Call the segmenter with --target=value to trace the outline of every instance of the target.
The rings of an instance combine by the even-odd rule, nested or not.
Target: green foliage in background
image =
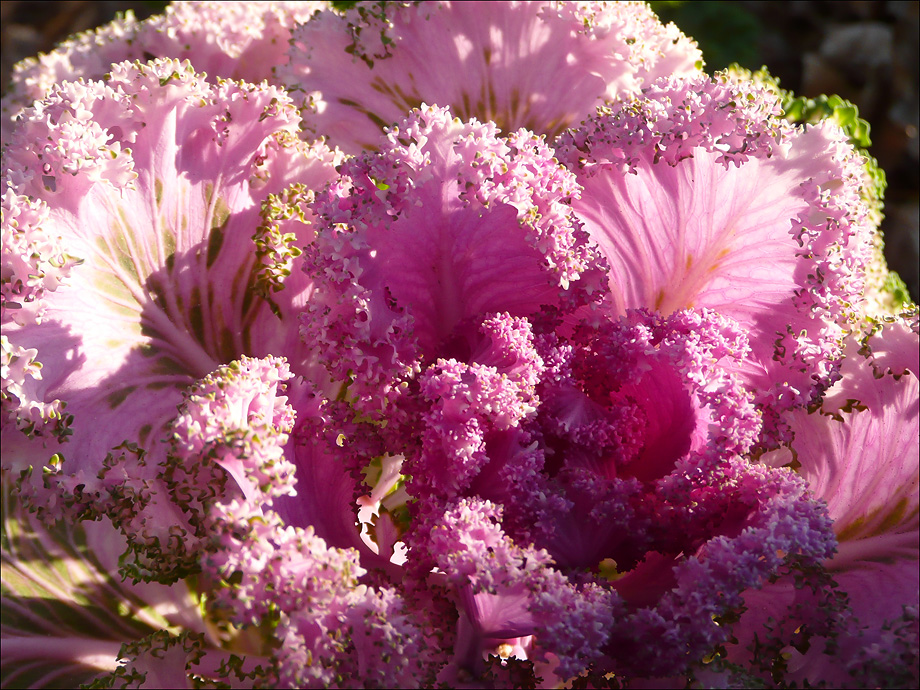
[[[737,3],[705,0],[653,0],[648,4],[664,23],[674,22],[682,32],[696,40],[703,54],[707,71],[712,72],[726,68],[734,62],[750,69],[756,68],[760,63],[758,44],[760,25],[755,16]]]

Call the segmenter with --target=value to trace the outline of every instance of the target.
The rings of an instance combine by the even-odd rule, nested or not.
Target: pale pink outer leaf
[[[910,662],[903,654],[918,656],[916,621],[920,597],[917,584],[920,577],[920,439],[920,384],[912,370],[898,377],[873,371],[877,364],[852,348],[843,365],[843,379],[831,389],[824,407],[814,412],[796,411],[791,425],[796,435],[791,447],[794,455],[783,449],[764,458],[774,464],[795,460],[814,494],[827,502],[839,542],[838,553],[824,563],[846,596],[853,619],[838,623],[838,651],[825,653],[823,640],[815,638],[806,653],[791,651],[790,678],[850,687],[890,682],[893,664],[909,664],[901,671],[910,674]],[[737,629],[743,646],[756,634],[765,635],[761,626],[769,616],[779,621],[798,599],[814,606],[786,580],[745,595],[751,613],[745,615]],[[917,333],[903,320],[886,326],[868,341],[887,361],[916,362],[918,343]],[[800,623],[794,618],[778,629],[781,634],[790,634]]]
[[[185,63],[163,61],[149,66],[117,66],[107,88],[93,83],[65,87],[16,131],[23,153],[12,154],[12,180],[45,200],[51,209],[46,224],[87,259],[64,288],[55,291],[42,325],[4,330],[11,343],[35,346],[44,365],[42,384],[50,397],[65,399],[71,412],[86,420],[64,451],[73,472],[89,468],[125,438],[146,445],[174,414],[183,388],[242,353],[286,352],[300,374],[309,366],[309,350],[293,328],[285,329],[255,290],[253,234],[260,223],[260,200],[284,187],[285,179],[260,180],[259,167],[273,167],[319,185],[332,171],[334,156],[326,149],[306,149],[290,136],[298,121],[282,92],[272,87],[241,86],[227,81],[220,87],[209,86]],[[111,142],[100,141],[97,166],[73,177],[64,173],[74,159],[45,154],[44,162],[30,158],[31,138],[45,134],[63,139],[83,127],[89,132],[106,125]],[[105,172],[109,148],[130,159],[130,174],[114,180]],[[292,319],[303,302],[303,298],[281,301],[289,307],[279,320]],[[47,123],[55,111],[70,112],[67,129]],[[111,103],[93,96],[109,88]],[[42,185],[54,174],[53,190]],[[309,291],[309,283],[298,282],[299,291]]]
[[[3,687],[46,687],[87,682],[101,672],[114,670],[119,649],[124,642],[148,635],[156,629],[182,627],[203,632],[205,626],[185,585],[168,588],[158,584],[133,585],[121,582],[115,571],[124,541],[108,521],[74,526],[62,521],[50,526],[42,525],[17,502],[7,475],[3,476],[3,546],[2,550],[3,622],[0,632],[3,651],[0,673]]]
[[[139,22],[130,10],[107,25],[77,34],[63,41],[51,52],[24,60],[13,67],[12,86],[2,101],[2,143],[9,142],[13,123],[32,102],[46,97],[56,82],[101,79],[115,62],[161,58],[189,59],[199,73],[206,73],[215,83],[218,78],[245,80],[254,83],[272,79],[272,68],[287,61],[286,53],[292,30],[296,23],[307,21],[315,11],[329,7],[324,1],[286,2],[219,1],[189,2],[181,0],[167,6],[164,13]]]
[[[523,126],[541,134],[554,134],[576,124],[606,100],[638,90],[660,76],[696,74],[701,56],[697,46],[672,24],[664,26],[644,3],[564,3],[426,2],[415,5],[395,3],[362,3],[340,16],[332,11],[321,12],[294,32],[289,63],[276,70],[283,83],[304,92],[312,109],[305,117],[309,128],[350,152],[376,147],[381,130],[423,103],[448,107],[462,119],[492,120],[507,133]]]
[[[714,309],[745,325],[760,372],[748,370],[749,385],[760,389],[759,402],[779,410],[812,402],[835,380],[843,333],[862,295],[861,270],[873,250],[873,229],[859,191],[864,183],[860,159],[830,122],[798,131],[780,119],[775,95],[754,87],[698,78],[659,81],[635,99],[621,102],[558,139],[559,158],[574,171],[585,190],[572,206],[610,264],[611,309],[616,314],[641,306],[667,313],[689,307]],[[782,432],[767,428],[771,444]]]

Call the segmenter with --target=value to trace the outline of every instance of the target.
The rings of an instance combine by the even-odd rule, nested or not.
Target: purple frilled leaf
[[[598,258],[567,205],[577,190],[572,176],[555,161],[544,142],[523,130],[503,139],[492,124],[455,120],[446,109],[433,107],[415,111],[383,140],[380,153],[367,153],[342,165],[342,177],[321,194],[312,208],[317,216],[317,239],[308,251],[315,292],[302,317],[304,338],[315,343],[334,379],[354,379],[347,396],[369,412],[399,395],[399,382],[414,375],[421,365],[452,354],[451,347],[488,315],[503,311],[513,316],[539,315],[542,311],[565,311],[598,298],[603,278]]]

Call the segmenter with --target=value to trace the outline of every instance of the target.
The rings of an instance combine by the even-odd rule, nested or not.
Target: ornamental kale
[[[3,687],[85,683],[93,687],[529,687],[915,685],[918,657],[919,312],[886,292],[892,281],[880,253],[878,171],[832,117],[797,125],[782,106],[790,99],[765,73],[704,73],[696,44],[640,3],[360,3],[345,11],[320,2],[177,3],[143,23],[129,15],[18,66],[3,105],[2,275]]]

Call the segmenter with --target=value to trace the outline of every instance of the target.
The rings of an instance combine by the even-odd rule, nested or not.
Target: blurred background
[[[649,3],[664,21],[672,21],[699,42],[710,72],[736,62],[752,70],[766,65],[783,87],[806,97],[837,94],[857,104],[861,116],[871,124],[871,152],[886,173],[888,181],[883,228],[889,265],[902,276],[915,302],[920,301],[920,157],[918,84],[920,80],[920,5],[919,1],[819,0],[717,2],[701,0],[663,0]],[[0,81],[5,90],[14,64],[25,57],[48,51],[68,35],[110,22],[119,13],[131,8],[139,19],[161,12],[168,3],[155,1],[137,2],[109,0],[1,0],[0,7],[2,59]]]

